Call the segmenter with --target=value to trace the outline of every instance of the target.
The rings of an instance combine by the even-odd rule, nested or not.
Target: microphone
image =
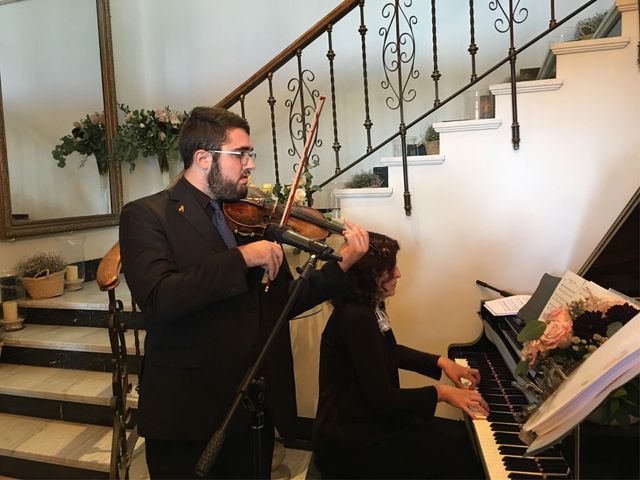
[[[268,224],[263,235],[268,240],[275,241],[279,243],[286,244],[316,255],[322,260],[332,260],[341,261],[342,257],[334,253],[334,249],[324,243],[310,239],[293,231],[290,227],[273,224]]]

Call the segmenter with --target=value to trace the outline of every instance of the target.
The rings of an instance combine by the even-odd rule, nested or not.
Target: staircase
[[[4,333],[4,345],[0,358],[0,476],[20,478],[110,478],[113,429],[112,388],[112,358],[108,332],[105,326],[107,311],[107,295],[93,281],[85,283],[84,289],[50,299],[21,301],[20,309],[26,318],[23,330]],[[143,440],[139,439],[135,449],[130,478],[148,478],[144,461]],[[136,369],[133,332],[127,332],[127,341],[131,372]],[[129,396],[130,407],[137,408],[137,394],[134,389]],[[138,382],[133,374],[131,381]]]

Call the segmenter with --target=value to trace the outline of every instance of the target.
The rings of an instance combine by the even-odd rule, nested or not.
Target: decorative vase
[[[67,265],[64,283],[64,288],[69,291],[82,289],[85,278],[85,260],[84,249],[85,237],[79,236],[56,237],[57,246],[61,256]]]
[[[169,170],[169,163],[168,159],[167,152],[163,150],[159,150],[158,153],[158,161],[159,167],[161,172],[168,172]]]

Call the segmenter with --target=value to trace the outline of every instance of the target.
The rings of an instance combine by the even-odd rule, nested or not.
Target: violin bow
[[[292,181],[290,191],[284,207],[280,223],[280,227],[286,225],[289,219],[293,206],[296,191],[298,187],[302,173],[306,169],[308,162],[308,157],[317,136],[317,128],[319,119],[326,97],[321,96],[311,125],[309,131],[309,135],[306,140],[298,168]],[[265,270],[262,280],[262,284],[265,285],[265,292],[269,290],[269,281],[268,274]]]
[[[322,109],[326,99],[326,96],[321,96],[309,131],[309,135],[305,143],[303,153],[300,160],[299,166],[294,176],[287,201],[284,208],[280,224],[280,226],[286,225],[289,219],[293,205],[296,191],[298,187],[302,173],[307,167],[310,152],[317,136],[317,126]]]

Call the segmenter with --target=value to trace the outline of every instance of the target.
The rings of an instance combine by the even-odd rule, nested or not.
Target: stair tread
[[[0,363],[0,393],[10,395],[49,399],[108,406],[112,393],[112,373],[106,372],[55,368],[4,363]],[[138,394],[133,388],[127,397],[129,405],[136,409],[138,402]],[[135,382],[135,375],[130,379]]]
[[[109,471],[111,455],[112,428],[108,427],[35,418],[0,413],[0,455],[18,458],[105,472]],[[138,439],[140,445],[143,439]]]
[[[85,327],[54,325],[26,324],[23,329],[4,333],[4,346],[9,347],[26,347],[102,353],[111,353],[108,329],[97,327]],[[128,354],[135,355],[134,331],[130,330],[125,333]],[[143,349],[145,332],[141,329],[139,333],[141,354]]]
[[[33,299],[27,298],[19,301],[20,307],[61,309],[108,311],[109,302],[107,293],[100,290],[95,280],[84,282],[82,290],[70,291],[65,291],[62,295],[55,297],[43,299]],[[123,274],[120,277],[120,283],[116,290],[116,297],[122,301],[124,311],[130,312],[132,310],[131,305],[131,294],[126,283]]]

